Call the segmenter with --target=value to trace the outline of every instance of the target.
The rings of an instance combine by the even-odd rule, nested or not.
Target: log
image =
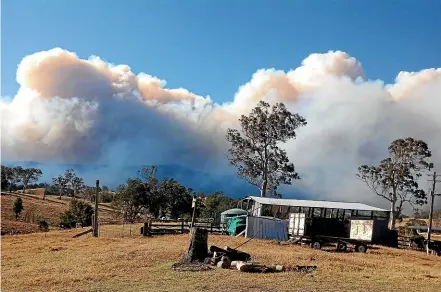
[[[228,268],[230,268],[231,264],[231,259],[225,256],[222,256],[221,261],[222,262],[223,262],[225,267]]]
[[[220,248],[216,246],[211,246],[210,249],[211,252],[216,252],[216,254],[220,255],[220,254],[228,256],[231,260],[246,261],[247,261],[251,258],[250,255],[250,254],[239,251],[235,249],[230,249],[232,248],[227,247],[224,249]]]
[[[241,272],[247,272],[249,271],[250,265],[242,261],[238,261],[236,265],[236,268]]]
[[[269,272],[284,272],[286,270],[285,266],[281,265],[272,265],[267,267]]]
[[[229,269],[231,266],[231,261],[228,257],[224,256],[222,256],[220,260],[216,263],[216,266],[219,268],[225,269]]]
[[[203,262],[208,254],[208,231],[200,228],[195,227],[190,229],[189,247],[184,259],[185,262],[196,262],[194,261]]]
[[[227,253],[227,251],[223,249],[216,246],[210,246],[210,252],[217,253]]]

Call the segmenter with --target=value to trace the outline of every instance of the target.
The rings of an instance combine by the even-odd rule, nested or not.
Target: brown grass
[[[26,191],[27,193],[39,196],[39,197],[43,197],[45,190],[45,188],[37,188],[35,189],[30,189]]]
[[[67,205],[61,204],[55,204],[52,202],[42,200],[22,195],[11,195],[2,193],[1,198],[1,217],[2,221],[1,228],[1,232],[6,233],[14,232],[27,233],[34,232],[38,229],[36,223],[40,220],[46,220],[50,225],[55,226],[59,224],[60,220],[60,215],[67,210]],[[24,209],[18,221],[15,220],[15,216],[12,211],[14,201],[19,197],[22,198]]]
[[[205,272],[191,272],[179,273],[172,271],[170,267],[183,255],[187,246],[187,235],[161,236],[146,238],[136,235],[129,237],[114,236],[121,231],[122,226],[104,226],[99,239],[88,235],[75,239],[71,238],[78,230],[52,232],[2,237],[2,291],[223,291],[405,291],[437,291],[441,284],[441,263],[440,258],[413,251],[396,250],[388,248],[370,249],[367,254],[351,253],[342,254],[324,250],[318,251],[299,246],[281,246],[269,241],[252,240],[239,249],[251,253],[260,263],[271,264],[300,265],[316,265],[318,270],[308,275],[296,272],[276,274],[247,274],[232,270],[216,270]],[[210,244],[234,247],[244,242],[245,238],[234,238],[226,236],[209,236]]]

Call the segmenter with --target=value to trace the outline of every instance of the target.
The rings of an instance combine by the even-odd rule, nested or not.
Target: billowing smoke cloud
[[[55,49],[25,57],[19,66],[17,73],[17,81],[21,88],[11,103],[2,103],[2,147],[3,157],[10,159],[64,161],[79,163],[103,161],[107,163],[123,162],[136,164],[143,160],[155,163],[169,159],[185,162],[192,157],[201,162],[216,154],[216,145],[199,134],[196,127],[183,121],[185,116],[180,117],[160,110],[163,104],[176,104],[185,111],[195,106],[202,110],[206,104],[211,105],[210,99],[197,96],[183,89],[168,90],[163,88],[166,82],[145,74],[136,75],[131,72],[129,67],[124,65],[116,66],[104,62],[97,57],[92,57],[88,60],[81,60],[75,54],[59,49]]]
[[[302,62],[301,66],[288,72],[271,69],[262,69],[253,74],[251,80],[239,88],[232,102],[221,104],[214,103],[209,96],[203,97],[184,89],[167,89],[165,81],[145,73],[134,74],[128,65],[115,65],[107,63],[95,56],[83,61],[73,53],[57,48],[24,57],[17,71],[17,78],[20,88],[13,101],[2,101],[2,159],[16,160],[59,161],[79,163],[136,164],[171,163],[212,170],[227,169],[225,155],[228,145],[224,139],[226,128],[235,127],[241,114],[248,114],[260,99],[272,102],[282,101],[292,110],[306,117],[309,125],[299,130],[298,138],[286,144],[289,155],[303,179],[294,183],[296,187],[316,198],[360,201],[382,205],[355,177],[357,166],[366,163],[378,163],[387,153],[387,147],[393,139],[410,136],[427,141],[434,153],[434,162],[441,162],[441,116],[438,112],[441,107],[441,69],[429,69],[418,72],[399,72],[395,84],[385,85],[380,81],[370,81],[359,61],[341,51],[310,55]]]

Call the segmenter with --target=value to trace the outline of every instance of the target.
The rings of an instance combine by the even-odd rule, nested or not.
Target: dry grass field
[[[282,246],[270,241],[252,240],[239,249],[248,252],[258,261],[265,264],[306,265],[315,265],[319,268],[314,272],[307,274],[296,272],[273,274],[251,274],[241,273],[236,270],[215,270],[203,272],[174,272],[170,266],[181,257],[187,246],[188,235],[161,236],[146,238],[136,235],[128,237],[115,236],[122,226],[103,226],[100,238],[94,238],[90,234],[76,239],[71,238],[80,230],[59,231],[2,237],[2,291],[223,291],[391,291],[438,291],[441,286],[441,261],[439,257],[429,256],[419,252],[380,248],[369,249],[366,254],[354,253],[337,253],[330,250],[313,250],[308,247],[294,246]],[[247,239],[210,235],[208,244],[235,247]]]
[[[18,221],[16,220],[12,211],[14,202],[18,197],[18,195],[12,195],[2,193],[1,198],[1,229],[2,233],[18,232],[25,233],[35,232],[37,229],[37,225],[32,222],[36,222],[39,220],[46,220],[49,224],[54,226],[59,224],[60,219],[60,215],[68,209],[68,206],[64,204],[58,204],[46,200],[42,200],[28,196],[19,195],[22,199],[24,209]]]

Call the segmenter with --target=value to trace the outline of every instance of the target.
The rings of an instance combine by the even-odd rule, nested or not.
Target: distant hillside
[[[51,228],[58,228],[60,221],[60,217],[68,208],[71,199],[64,197],[63,200],[58,200],[58,196],[48,196],[46,200],[42,200],[41,192],[33,192],[33,190],[29,190],[29,193],[38,193],[37,195],[31,194],[20,194],[18,193],[12,194],[4,192],[1,193],[1,234],[23,234],[37,232],[37,222],[45,219]],[[99,207],[100,212],[99,214],[100,222],[104,223],[117,222],[113,217],[113,215],[109,208],[104,206]],[[12,211],[14,202],[19,196],[22,200],[24,210],[17,221]]]
[[[158,176],[160,179],[164,177],[173,178],[197,192],[201,192],[210,193],[216,191],[222,191],[228,196],[236,198],[243,197],[251,194],[258,195],[258,189],[250,185],[243,180],[239,179],[234,173],[230,174],[218,174],[214,171],[213,173],[208,173],[195,170],[179,165],[158,165]],[[6,164],[12,166],[20,165],[26,167],[34,167],[42,169],[43,173],[42,181],[51,183],[53,177],[63,173],[68,168],[73,168],[78,174],[84,178],[87,184],[94,185],[96,179],[99,179],[101,185],[105,185],[112,189],[125,182],[129,178],[137,176],[137,171],[149,165],[129,166],[122,166],[120,167],[101,165],[67,164],[54,164],[34,162],[27,162],[7,162]],[[286,197],[306,198],[306,195],[297,192],[284,195]]]

